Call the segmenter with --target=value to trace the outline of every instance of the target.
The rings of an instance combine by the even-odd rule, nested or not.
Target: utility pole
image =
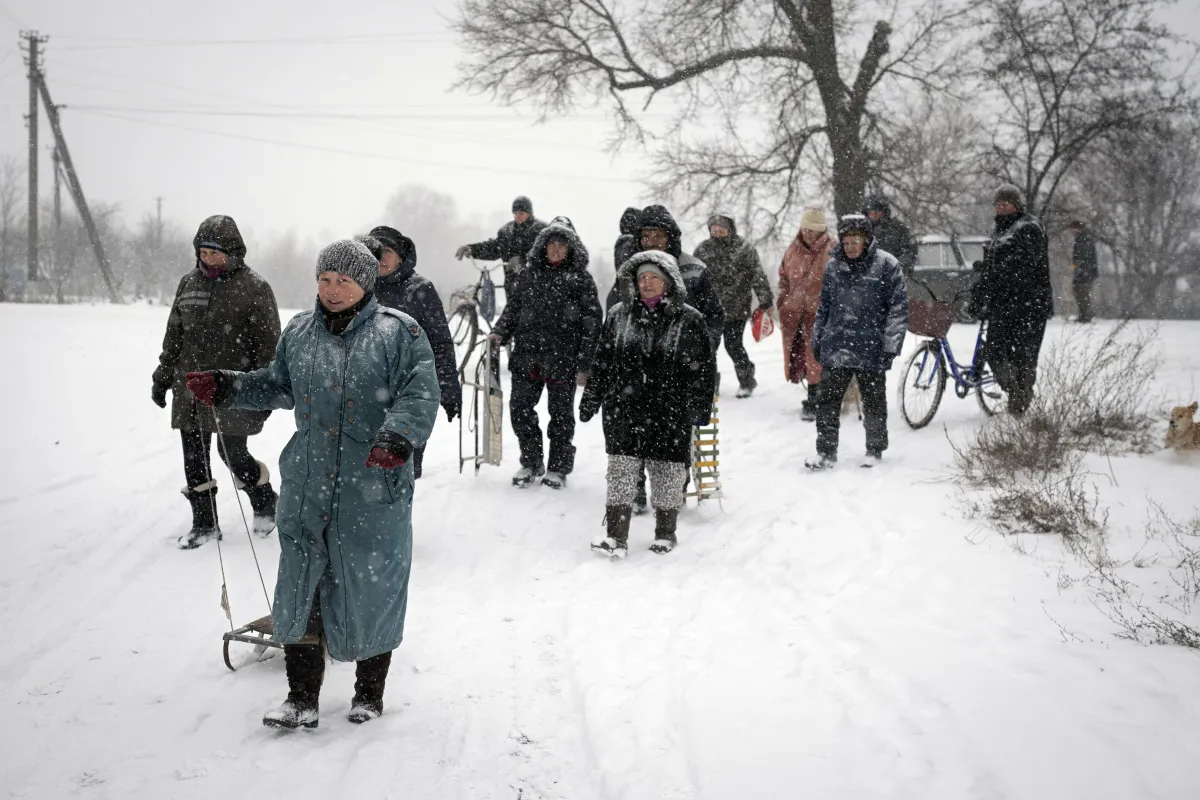
[[[55,226],[56,230],[61,229],[61,158],[59,154],[57,146],[52,149],[52,157],[54,177],[54,198],[53,202]]]
[[[20,36],[26,44],[29,86],[29,105],[28,126],[29,132],[28,155],[28,202],[27,265],[28,279],[35,282],[38,278],[38,107],[38,89],[41,82],[41,72],[39,46],[47,41],[48,37],[39,35],[37,31],[22,31]]]
[[[44,106],[47,113],[60,157],[65,168],[68,185],[78,210],[84,222],[103,276],[113,303],[120,303],[114,283],[110,264],[93,217],[90,211],[61,128],[58,112],[58,107],[54,105],[43,77],[39,74],[37,83]]]

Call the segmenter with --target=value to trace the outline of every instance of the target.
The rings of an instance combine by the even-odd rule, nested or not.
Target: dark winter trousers
[[[866,438],[866,448],[868,452],[881,453],[888,448],[886,387],[886,373],[825,366],[817,390],[817,450],[819,455],[830,458],[836,458],[838,451],[842,401],[852,379],[856,379],[859,387]]]
[[[986,336],[986,348],[987,360],[1000,386],[1008,396],[1008,412],[1019,415],[1024,413],[1032,402],[1040,350],[1045,333],[1046,319],[1030,321],[1024,320],[1012,322],[1001,320],[989,320]]]
[[[755,372],[755,366],[751,360],[745,347],[743,339],[747,320],[743,319],[727,319],[724,326],[723,336],[725,349],[735,366],[735,370],[740,386],[753,388],[755,384],[754,376]]]
[[[211,466],[211,434],[207,432],[184,430],[181,434],[183,449],[185,474],[189,489],[200,486],[212,481]],[[257,460],[248,452],[247,437],[224,435],[219,438],[219,451],[221,458],[232,470],[237,479],[247,486],[256,486],[260,477],[260,470]]]
[[[1077,281],[1072,284],[1073,293],[1078,309],[1078,316],[1077,321],[1082,322],[1089,322],[1093,317],[1091,293],[1093,281]]]
[[[576,419],[574,403],[576,384],[574,380],[552,382],[513,372],[511,384],[510,413],[512,427],[518,439],[521,452],[520,462],[523,467],[536,468],[543,466],[543,437],[536,408],[544,389],[548,396],[549,423],[547,429],[550,446],[546,470],[566,475],[573,470],[575,451],[573,440]]]

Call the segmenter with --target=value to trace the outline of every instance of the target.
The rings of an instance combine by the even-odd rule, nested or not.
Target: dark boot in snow
[[[823,471],[832,469],[836,466],[837,460],[837,456],[820,455],[815,459],[806,459],[805,464],[806,468],[812,471]]]
[[[392,658],[392,651],[388,652],[357,662],[356,673],[355,692],[348,718],[351,723],[358,724],[378,718],[383,713],[383,698],[386,679]]]
[[[676,530],[677,526],[678,510],[655,509],[655,539],[650,548],[651,551],[660,554],[665,554],[671,552],[677,544]]]
[[[864,458],[860,466],[863,468],[872,468],[881,463],[882,455],[882,451],[874,449],[868,449]]]
[[[606,536],[593,542],[591,546],[594,551],[607,555],[614,559],[624,558],[627,554],[628,537],[633,509],[629,506],[607,506],[605,520],[606,528]]]
[[[738,398],[746,398],[751,396],[757,386],[757,382],[755,378],[755,366],[751,364],[743,368],[739,368],[735,370],[739,384],[739,388],[735,396]]]
[[[548,471],[541,481],[542,485],[555,489],[562,489],[566,487],[567,483],[567,476],[562,473],[554,471]]]
[[[182,489],[191,506],[193,521],[191,530],[177,539],[177,546],[182,549],[195,549],[212,540],[221,538],[215,504],[215,496],[217,492],[217,485],[215,480],[196,487]]]
[[[541,465],[534,467],[521,467],[515,475],[512,480],[513,485],[522,488],[528,487],[536,479],[544,474],[546,469]]]
[[[802,403],[801,416],[801,420],[807,422],[815,422],[816,418],[816,408],[818,385],[810,383],[807,388],[807,398]]]
[[[270,484],[270,472],[265,464],[258,462],[260,473],[257,483],[250,488],[240,484],[239,488],[245,491],[250,501],[253,510],[254,518],[253,528],[254,533],[264,537],[270,534],[276,526],[276,508],[278,496]]]
[[[288,698],[279,706],[267,712],[263,719],[264,726],[284,729],[317,728],[319,719],[319,695],[325,668],[324,654],[320,645],[284,645],[285,665],[289,686]]]

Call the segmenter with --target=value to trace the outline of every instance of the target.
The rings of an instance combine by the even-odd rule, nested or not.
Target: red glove
[[[370,452],[368,458],[365,463],[365,467],[374,467],[386,469],[396,469],[405,465],[406,459],[382,447],[374,447]]]
[[[191,372],[186,375],[186,387],[196,398],[201,403],[210,407],[214,406],[218,386],[215,375],[211,372]]]

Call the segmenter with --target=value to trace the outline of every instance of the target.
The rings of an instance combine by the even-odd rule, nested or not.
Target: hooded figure
[[[544,474],[543,484],[562,489],[574,465],[575,390],[587,380],[603,316],[595,283],[588,270],[589,254],[568,219],[559,217],[542,229],[528,254],[526,269],[490,335],[501,343],[513,340],[513,350],[508,364],[513,377],[510,395],[510,418],[521,447],[521,469],[514,478],[514,485],[525,486]],[[544,390],[547,394],[550,419],[547,431],[550,445],[548,463],[543,463],[543,436],[535,409]]]
[[[907,330],[908,310],[905,281],[896,258],[876,246],[869,221],[861,215],[845,215],[838,224],[839,242],[825,271],[812,338],[814,352],[823,368],[817,400],[817,461],[807,463],[811,469],[827,469],[837,462],[841,403],[851,380],[857,380],[862,400],[867,456],[864,466],[874,466],[888,447],[886,389],[886,373],[903,346]]]
[[[528,197],[519,196],[513,200],[512,209],[514,219],[500,228],[492,239],[460,247],[456,254],[457,258],[467,257],[484,260],[501,260],[505,262],[504,270],[506,293],[510,297],[515,291],[515,281],[525,265],[525,258],[533,246],[536,238],[546,224],[533,216],[533,205]]]
[[[807,382],[808,394],[802,405],[802,420],[815,421],[817,390],[821,377],[821,366],[812,351],[812,336],[826,267],[836,242],[827,233],[826,213],[822,207],[811,206],[805,209],[801,217],[800,230],[787,248],[779,268],[779,292],[778,307],[784,354],[785,377],[792,383]]]
[[[608,466],[607,535],[592,546],[610,555],[625,555],[632,508],[643,467],[649,471],[656,520],[655,551],[668,552],[676,543],[676,521],[691,453],[693,425],[707,422],[711,414],[715,371],[704,317],[686,302],[689,293],[675,259],[666,252],[646,251],[635,255],[618,270],[618,288],[622,300],[611,309],[604,325],[588,384],[580,404],[580,419],[586,422],[602,409]],[[646,288],[653,285],[659,286],[660,295]]]
[[[363,722],[382,714],[384,683],[393,651],[403,640],[412,551],[413,450],[424,445],[435,423],[439,394],[434,355],[424,331],[410,315],[381,306],[372,292],[378,273],[378,262],[362,243],[344,239],[322,249],[317,261],[318,295],[315,309],[295,315],[282,335],[275,357],[267,367],[248,372],[222,371],[189,376],[188,386],[202,402],[245,410],[294,409],[295,432],[279,457],[282,484],[279,505],[280,558],[272,612],[274,638],[284,645],[289,691],[287,702],[265,715],[264,724],[273,728],[316,727],[325,660],[318,639],[323,635],[330,656],[338,661],[359,661],[350,721]]]
[[[744,330],[752,309],[752,293],[757,299],[757,307],[766,313],[774,304],[773,294],[756,250],[739,235],[733,218],[725,215],[713,215],[708,222],[708,228],[713,235],[698,246],[695,252],[697,258],[705,264],[713,286],[725,315],[723,334],[726,350],[733,362],[739,383],[738,397],[748,397],[757,385],[754,366],[743,343]]]
[[[393,251],[394,257],[381,252],[376,257],[380,259],[380,273],[374,291],[380,305],[401,311],[414,318],[424,331],[434,352],[442,405],[449,422],[461,413],[462,397],[455,348],[442,302],[435,286],[426,278],[416,273],[417,253],[414,241],[395,229],[387,226],[377,226],[367,235],[384,249]],[[421,478],[424,447],[415,449],[413,456],[415,478]]]
[[[1001,387],[1008,394],[1008,411],[1022,415],[1032,400],[1038,361],[1047,321],[1053,314],[1053,296],[1048,257],[1048,240],[1040,222],[1025,210],[1024,196],[1016,186],[1004,184],[994,193],[995,223],[972,295],[970,310],[977,318],[988,321],[984,354]]]
[[[906,225],[893,217],[890,202],[887,197],[881,194],[868,196],[863,207],[863,215],[870,220],[876,245],[880,249],[893,255],[899,263],[904,275],[909,276],[913,274],[918,252],[910,230]]]
[[[235,475],[238,488],[246,491],[254,511],[256,532],[265,535],[274,528],[276,497],[266,465],[256,460],[247,449],[247,437],[260,433],[270,411],[216,410],[199,407],[184,385],[187,372],[209,369],[255,369],[266,365],[273,358],[280,333],[280,316],[270,284],[245,264],[246,247],[234,219],[220,214],[203,220],[193,240],[197,266],[181,279],[170,313],[157,368],[153,372],[152,400],[165,409],[167,390],[173,391],[171,425],[181,432],[187,485],[183,491],[191,506],[193,522],[191,531],[178,539],[178,546],[188,550],[220,535],[215,502],[217,484],[210,471],[211,434],[220,429],[218,453]]]
[[[622,214],[619,223],[619,230],[620,234],[614,246],[614,269],[619,269],[637,250],[637,243],[635,237],[638,218],[640,213],[638,209],[633,207],[628,207]]]
[[[1098,257],[1094,236],[1082,221],[1073,221],[1070,227],[1075,236],[1072,253],[1072,288],[1079,312],[1076,321],[1082,323],[1090,322],[1093,317],[1091,297],[1092,284],[1098,279]]]

